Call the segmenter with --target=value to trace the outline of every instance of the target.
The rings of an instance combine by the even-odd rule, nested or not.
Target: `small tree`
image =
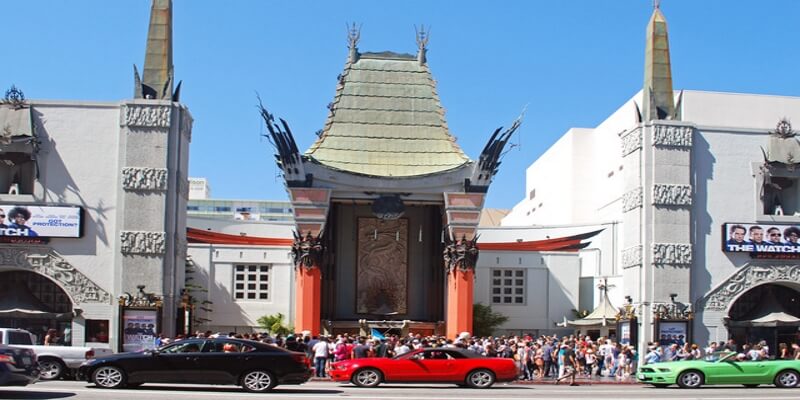
[[[293,328],[283,324],[284,315],[281,313],[277,313],[273,315],[266,315],[258,318],[257,322],[261,328],[267,330],[270,334],[275,335],[287,335],[293,333]]]
[[[185,261],[185,275],[184,288],[185,292],[191,296],[191,304],[195,309],[192,319],[192,325],[196,328],[202,326],[211,321],[210,315],[213,311],[212,307],[213,302],[207,299],[208,293],[208,289],[204,286],[200,284],[194,283],[194,274],[199,272],[197,266],[190,255],[187,255]],[[202,317],[197,310],[203,311]],[[206,299],[200,300],[201,297]]]
[[[476,303],[473,307],[473,335],[478,336],[491,336],[497,327],[508,321],[509,317],[506,316],[498,312],[493,312],[490,305],[484,305],[480,303]]]

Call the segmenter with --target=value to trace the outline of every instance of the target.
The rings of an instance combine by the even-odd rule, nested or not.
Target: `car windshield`
[[[159,351],[163,353],[181,353],[200,352],[202,343],[193,341],[191,342],[181,342],[162,347]]]
[[[706,355],[704,359],[709,362],[721,362],[735,360],[736,352],[722,351],[720,352],[716,352]]]

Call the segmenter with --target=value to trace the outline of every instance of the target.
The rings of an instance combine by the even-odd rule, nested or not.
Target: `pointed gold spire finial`
[[[667,23],[660,10],[660,2],[656,0],[653,3],[654,7],[652,16],[648,24],[645,57],[645,67],[642,108],[642,120],[646,122],[653,120],[676,119],[672,82]]]
[[[352,25],[346,23],[347,31],[347,37],[349,52],[349,63],[355,63],[358,59],[358,48],[357,46],[360,39],[360,35],[361,25],[357,26],[356,27],[356,23],[352,23]]]
[[[140,80],[137,71],[135,71],[135,98],[156,99],[172,99],[177,101],[177,98],[173,99],[172,16],[172,0],[153,0],[152,4],[146,49],[144,69]]]
[[[418,46],[418,52],[417,57],[420,64],[423,65],[426,63],[426,57],[427,45],[429,40],[430,34],[430,28],[429,26],[426,32],[426,29],[424,24],[417,28],[415,24],[416,38],[416,42]]]

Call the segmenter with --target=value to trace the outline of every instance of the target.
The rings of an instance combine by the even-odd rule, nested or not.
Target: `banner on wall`
[[[14,238],[77,238],[82,236],[82,209],[78,207],[40,206],[32,205],[0,204],[0,236],[5,239]]]
[[[123,352],[133,352],[156,348],[155,343],[157,331],[157,326],[158,310],[141,310],[125,309],[123,316]]]
[[[800,257],[800,227],[796,225],[771,223],[764,224],[725,223],[723,227],[723,252],[743,252],[752,253],[757,256],[762,255],[767,256],[771,255],[775,256],[786,255],[794,257]]]

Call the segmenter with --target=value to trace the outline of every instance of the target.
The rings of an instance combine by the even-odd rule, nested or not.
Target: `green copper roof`
[[[341,76],[326,124],[320,137],[307,151],[306,155],[319,163],[331,168],[364,175],[387,177],[407,177],[433,174],[454,169],[470,161],[450,134],[436,90],[436,85],[426,64],[413,55],[385,52],[381,53],[353,53],[355,60],[349,60]]]
[[[643,91],[643,120],[672,119],[675,115],[668,36],[666,20],[658,7],[656,7],[648,24],[645,60],[645,75]]]

